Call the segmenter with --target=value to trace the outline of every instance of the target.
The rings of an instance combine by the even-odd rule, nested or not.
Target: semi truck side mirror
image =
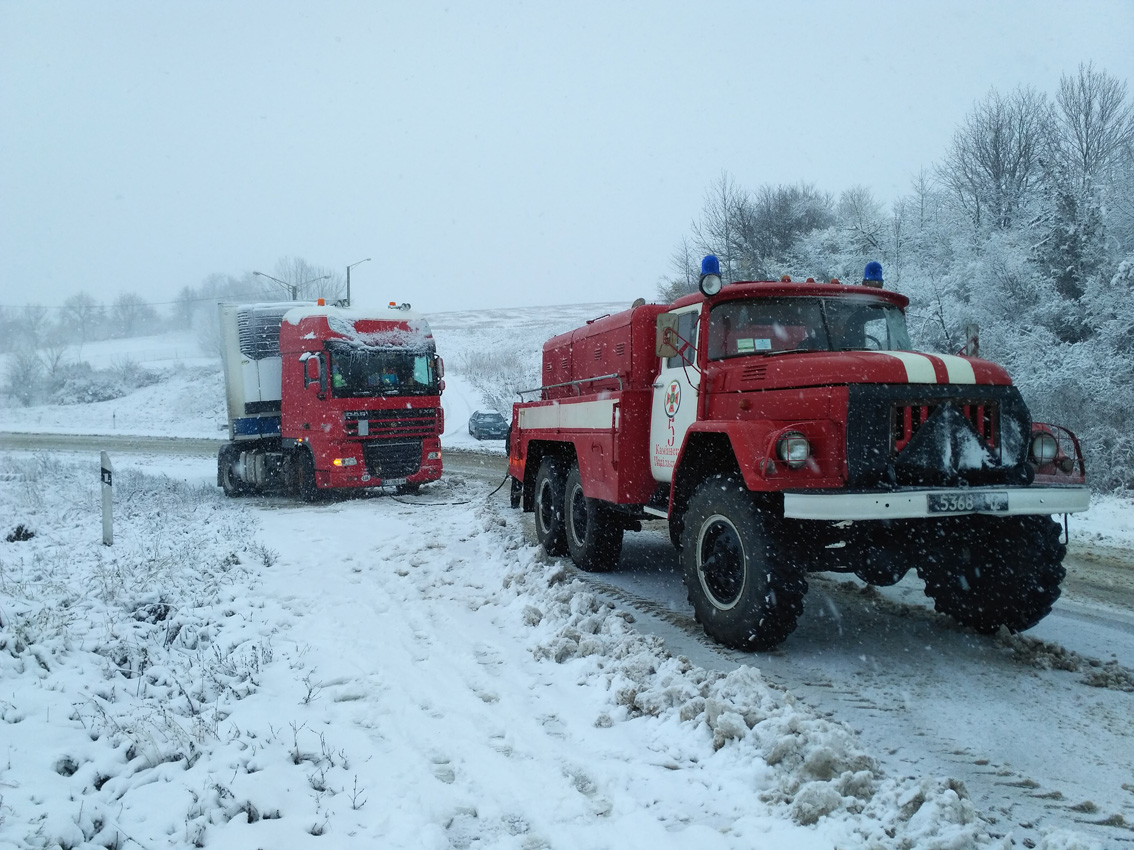
[[[667,358],[677,356],[680,342],[677,330],[679,317],[671,313],[663,313],[658,315],[657,320],[656,343],[655,347],[656,357]]]
[[[304,390],[313,384],[317,385],[319,394],[323,395],[322,367],[320,355],[308,352],[301,355],[300,359],[303,364],[304,370]]]

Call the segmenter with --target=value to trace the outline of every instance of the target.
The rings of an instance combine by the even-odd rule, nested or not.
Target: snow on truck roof
[[[699,292],[690,293],[675,300],[669,308],[677,308],[704,301],[709,301],[715,304],[734,299],[757,297],[805,297],[870,298],[887,301],[904,309],[910,301],[907,297],[895,291],[849,283],[808,281],[781,281],[738,281],[724,286],[718,294],[708,297]]]
[[[296,327],[307,319],[324,318],[329,331],[346,340],[371,347],[393,347],[426,348],[432,338],[431,328],[423,316],[410,310],[392,309],[385,311],[367,309],[341,308],[327,305],[303,304],[288,311],[283,317],[283,321]]]

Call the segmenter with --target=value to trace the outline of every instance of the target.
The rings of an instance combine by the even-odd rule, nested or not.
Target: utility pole
[[[371,258],[367,258],[346,266],[346,306],[349,307],[351,303],[351,295],[350,278],[351,268],[365,262],[369,262]]]

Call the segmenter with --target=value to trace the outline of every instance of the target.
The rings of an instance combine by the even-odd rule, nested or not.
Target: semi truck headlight
[[[791,468],[796,469],[803,467],[806,463],[810,455],[810,447],[807,438],[801,433],[797,431],[791,431],[785,433],[778,439],[776,449],[778,457]]]
[[[344,458],[333,458],[332,464],[337,467],[351,466],[356,465],[358,461],[355,457],[348,457]]]
[[[1051,463],[1055,459],[1058,452],[1058,443],[1052,434],[1045,432],[1035,434],[1032,440],[1030,450],[1031,459],[1036,463],[1041,465]]]
[[[441,457],[441,451],[430,451],[427,455],[427,460],[439,460]]]

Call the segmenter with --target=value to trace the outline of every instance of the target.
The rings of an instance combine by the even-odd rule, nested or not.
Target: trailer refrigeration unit
[[[311,501],[324,491],[383,486],[407,492],[442,476],[441,437],[445,423],[439,396],[443,388],[443,364],[426,321],[403,305],[391,304],[388,313],[378,315],[324,305],[320,302],[219,304],[230,440],[218,453],[218,483],[227,495],[284,490]]]
[[[534,512],[537,538],[550,554],[568,554],[582,570],[605,571],[618,564],[624,531],[652,519],[664,520],[680,555],[687,592],[698,620],[713,639],[730,647],[756,651],[776,646],[792,632],[803,609],[809,571],[851,572],[873,585],[892,585],[914,568],[938,610],[983,633],[1029,629],[1051,610],[1065,574],[1063,528],[1053,517],[1087,509],[1090,498],[1076,436],[1061,427],[1033,422],[1023,399],[1003,368],[978,358],[916,352],[908,336],[904,312],[909,299],[883,288],[880,265],[868,265],[863,285],[790,281],[744,282],[722,286],[715,256],[704,262],[700,290],[669,305],[642,304],[556,337],[545,343],[538,399],[515,403],[508,453],[513,505]]]

